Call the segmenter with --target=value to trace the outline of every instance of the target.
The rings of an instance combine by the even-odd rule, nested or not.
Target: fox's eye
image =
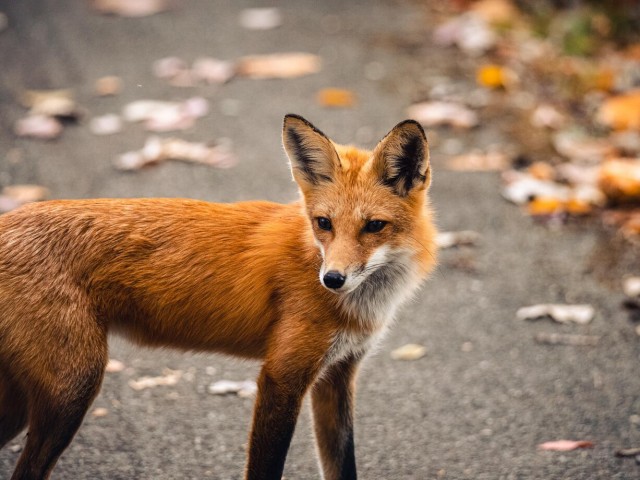
[[[323,230],[327,231],[331,231],[332,227],[331,222],[328,218],[324,217],[318,217],[317,220],[318,227]]]
[[[364,228],[364,231],[368,233],[377,233],[381,231],[387,223],[386,221],[377,220],[368,221]]]

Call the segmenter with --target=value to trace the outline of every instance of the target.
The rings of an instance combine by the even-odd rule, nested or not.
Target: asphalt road
[[[261,198],[286,202],[296,197],[279,137],[283,115],[292,112],[305,116],[338,142],[355,142],[370,147],[404,116],[404,109],[430,85],[452,80],[472,85],[474,80],[460,76],[455,52],[436,49],[427,41],[432,20],[415,2],[302,1],[283,3],[284,26],[265,32],[246,31],[237,25],[239,9],[256,5],[249,2],[190,0],[173,12],[135,20],[92,14],[85,2],[69,0],[2,0],[0,10],[8,14],[10,28],[0,35],[0,184],[33,183],[47,186],[55,198],[178,196],[225,202]],[[616,448],[640,446],[640,339],[621,303],[620,280],[625,273],[638,273],[637,252],[589,223],[553,229],[537,224],[500,198],[498,175],[448,172],[441,168],[442,147],[451,138],[466,147],[510,141],[496,124],[487,122],[472,132],[431,131],[434,165],[433,201],[441,230],[477,230],[483,237],[478,247],[441,252],[440,267],[413,302],[405,308],[378,352],[367,360],[359,380],[356,428],[356,451],[360,477],[366,479],[632,479],[640,476],[635,460],[615,458]],[[110,354],[126,364],[126,371],[108,374],[94,406],[109,409],[106,417],[88,415],[74,442],[59,462],[52,479],[241,479],[252,399],[214,396],[206,392],[212,381],[252,379],[260,366],[219,356],[143,350],[113,338]],[[90,116],[119,111],[125,103],[139,98],[182,99],[198,94],[210,99],[212,111],[182,137],[194,140],[231,139],[240,162],[229,170],[171,162],[131,174],[116,171],[110,163],[116,154],[141,147],[146,134],[139,126],[128,126],[124,132],[110,137],[94,137],[85,123],[68,127],[56,143],[16,139],[11,132],[13,122],[25,114],[16,99],[22,88],[73,88]],[[235,80],[221,87],[176,88],[151,76],[152,61],[172,54],[191,61],[202,54],[230,60],[241,55],[294,50],[320,54],[324,61],[321,73],[293,80]],[[597,316],[589,326],[562,326],[548,322],[527,323],[514,319],[518,307],[542,302],[584,302],[596,306]],[[284,472],[287,479],[319,478],[306,408],[300,419]],[[315,103],[315,92],[330,85],[354,90],[360,102],[352,109],[326,110]],[[597,347],[539,346],[532,338],[541,331],[600,335]],[[167,367],[185,372],[177,384],[137,391],[127,386],[130,379],[159,374]],[[103,75],[121,75],[126,88],[118,97],[97,99],[92,94],[93,81]],[[537,443],[563,438],[594,441],[595,448],[563,453],[537,451]],[[429,353],[420,360],[403,363],[390,359],[389,351],[408,342],[425,344]],[[8,478],[19,453],[6,448],[0,452],[0,479]],[[23,435],[10,445],[22,444]]]

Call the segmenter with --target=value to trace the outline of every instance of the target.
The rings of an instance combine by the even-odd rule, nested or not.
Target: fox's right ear
[[[302,187],[311,187],[322,182],[331,181],[340,165],[339,157],[332,143],[323,133],[302,117],[293,114],[289,114],[284,117],[283,134],[283,144],[290,161],[293,176],[296,182]]]

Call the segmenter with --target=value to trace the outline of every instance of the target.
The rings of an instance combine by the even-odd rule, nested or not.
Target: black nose
[[[326,287],[333,289],[338,289],[342,287],[345,283],[346,277],[340,273],[336,271],[329,271],[324,275],[323,280]]]

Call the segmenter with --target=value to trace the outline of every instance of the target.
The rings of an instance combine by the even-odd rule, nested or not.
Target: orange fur
[[[326,479],[355,478],[352,426],[353,385],[358,362],[382,325],[357,308],[361,301],[375,309],[377,298],[355,298],[348,308],[344,295],[325,288],[318,277],[325,263],[346,270],[355,266],[362,269],[375,253],[407,252],[401,268],[412,268],[411,288],[433,268],[435,250],[433,225],[426,195],[428,175],[414,174],[425,181],[407,190],[404,178],[392,185],[382,182],[389,161],[418,145],[414,124],[400,125],[384,140],[391,146],[370,152],[333,144],[309,124],[290,115],[284,126],[296,131],[284,140],[303,196],[302,201],[287,205],[265,202],[218,204],[179,199],[114,199],[46,202],[29,205],[0,217],[0,448],[29,421],[29,439],[12,478],[18,480],[47,478],[56,461],[71,440],[100,385],[107,358],[107,333],[116,332],[144,345],[169,346],[187,350],[214,351],[263,360],[250,443],[246,479],[279,479],[303,395],[313,385],[314,418],[320,456]],[[363,223],[373,218],[389,222],[379,234],[362,233]],[[330,217],[335,226],[331,233],[318,228],[316,217]],[[26,398],[18,407],[8,398]],[[303,179],[297,165],[308,168]],[[428,174],[428,155],[423,170]]]

